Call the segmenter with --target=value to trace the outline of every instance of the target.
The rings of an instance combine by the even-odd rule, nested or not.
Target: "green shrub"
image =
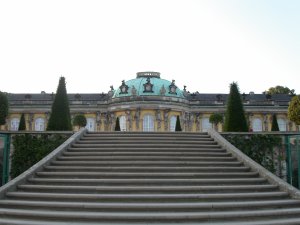
[[[81,114],[79,114],[75,116],[73,120],[73,125],[75,126],[79,126],[81,129],[81,127],[85,127],[87,123],[87,120],[85,116]]]
[[[273,114],[272,119],[272,124],[271,131],[279,131],[279,128],[277,120],[276,114]]]
[[[224,131],[227,132],[246,132],[248,131],[248,127],[247,122],[245,116],[244,110],[241,97],[237,83],[234,82],[230,84],[230,91],[227,102],[226,115],[225,113]]]
[[[59,81],[59,83],[55,97],[52,106],[49,120],[47,128],[48,131],[72,131],[71,118],[70,114],[69,103],[66,88],[65,78],[61,77]]]
[[[25,117],[24,113],[22,113],[19,125],[18,130],[19,131],[25,131],[26,130],[26,126]]]
[[[38,135],[24,134],[20,134],[22,135],[17,135],[13,137],[13,141],[14,151],[12,157],[11,173],[12,179],[28,169],[43,158],[52,151],[64,142],[68,138],[67,135],[51,134],[42,134]]]
[[[179,117],[177,114],[176,123],[175,131],[182,131],[182,130]]]
[[[121,130],[120,127],[119,117],[118,116],[116,120],[115,131],[120,131]]]
[[[214,124],[215,129],[217,130],[217,126],[219,123],[223,123],[223,115],[219,113],[214,113],[210,115],[209,120],[210,123]]]
[[[274,156],[273,149],[276,147],[280,147],[281,145],[281,141],[282,141],[280,137],[273,135],[262,135],[258,134],[250,135],[237,135],[232,134],[223,136],[232,144],[239,149],[248,156],[261,165],[270,171],[273,172],[275,171],[274,162]],[[279,161],[283,160],[278,158]]]
[[[8,112],[9,106],[7,95],[6,93],[0,91],[0,125],[5,125],[7,116],[8,116]]]

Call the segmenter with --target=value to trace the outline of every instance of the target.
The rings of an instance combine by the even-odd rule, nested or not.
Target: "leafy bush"
[[[87,120],[85,116],[81,114],[79,114],[75,116],[73,120],[73,124],[74,126],[85,127],[87,123]]]
[[[41,134],[37,135],[25,134],[20,134],[22,135],[17,135],[13,137],[13,141],[14,151],[12,157],[11,175],[13,179],[14,178],[28,169],[43,158],[60,145],[68,138],[67,135],[53,134]]]
[[[209,120],[210,123],[214,124],[215,129],[217,130],[217,126],[219,123],[223,123],[223,115],[219,113],[214,113],[210,115]]]
[[[270,171],[273,172],[275,171],[274,162],[274,156],[273,149],[276,147],[280,147],[281,145],[281,138],[277,136],[273,135],[261,135],[257,134],[251,135],[237,135],[231,134],[229,135],[224,135],[225,138],[236,147],[239,149],[248,156],[261,165]],[[278,158],[279,161],[283,160]]]
[[[296,96],[294,96],[291,100],[289,104],[288,111],[288,119],[296,123],[296,125],[300,125],[300,95]]]

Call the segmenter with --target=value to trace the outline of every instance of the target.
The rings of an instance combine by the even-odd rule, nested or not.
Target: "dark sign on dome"
[[[145,77],[149,78],[147,77],[152,78],[160,78],[160,73],[158,72],[138,72],[137,74],[137,78]]]

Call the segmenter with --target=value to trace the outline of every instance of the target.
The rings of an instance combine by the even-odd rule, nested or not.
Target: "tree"
[[[230,84],[230,91],[227,102],[227,107],[225,116],[224,131],[233,132],[246,132],[248,131],[248,127],[243,107],[241,96],[239,92],[238,85],[234,82]]]
[[[59,83],[55,97],[53,102],[49,120],[47,128],[48,131],[63,131],[72,130],[71,119],[70,113],[69,104],[66,88],[65,79],[64,77],[60,77]]]
[[[116,120],[115,131],[120,131],[121,130],[120,127],[119,117],[118,116]]]
[[[288,119],[294,122],[298,125],[300,125],[300,95],[296,96],[294,96],[291,100],[289,104],[288,111]]]
[[[279,126],[278,125],[277,118],[276,114],[273,114],[272,119],[272,124],[271,131],[279,131]]]
[[[84,127],[86,126],[87,122],[86,117],[82,114],[79,114],[75,115],[75,116],[73,120],[73,124],[74,126],[78,126],[79,128]]]
[[[178,115],[177,114],[176,123],[175,131],[182,131],[182,129],[180,123],[180,119]]]
[[[295,94],[295,90],[294,89],[290,89],[287,87],[285,87],[278,85],[274,87],[270,87],[267,92],[267,94],[271,95],[276,94],[289,94],[293,95]]]
[[[209,120],[210,123],[214,124],[216,130],[218,124],[223,122],[223,118],[222,114],[216,113],[214,113],[210,115]]]
[[[9,109],[8,99],[6,93],[4,93],[0,91],[0,126],[3,125],[5,125],[7,116],[8,116],[8,107]]]
[[[18,131],[25,131],[26,129],[26,127],[25,116],[23,112],[20,119],[19,128],[18,126]]]

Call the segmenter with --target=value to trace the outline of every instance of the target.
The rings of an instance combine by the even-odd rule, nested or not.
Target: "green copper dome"
[[[125,97],[132,96],[166,96],[171,97],[184,98],[183,92],[177,87],[174,80],[172,81],[165,80],[160,78],[160,73],[156,72],[138,72],[136,79],[126,81],[122,81],[122,85],[114,92],[113,98]]]

